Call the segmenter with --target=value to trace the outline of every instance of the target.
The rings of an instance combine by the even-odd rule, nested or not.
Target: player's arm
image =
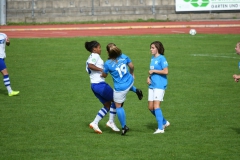
[[[107,74],[108,72],[108,67],[105,62],[104,67],[104,68],[101,75],[100,76],[104,78],[105,78],[109,75]]]
[[[101,77],[105,78],[109,75],[107,73],[102,72]]]
[[[238,82],[240,78],[240,75],[238,75],[234,74],[233,77],[236,83],[237,82]]]
[[[6,39],[6,45],[9,46],[10,45],[10,41],[8,37]]]
[[[240,77],[240,75],[238,75],[234,74],[233,77],[235,79],[239,79]]]
[[[149,75],[147,78],[147,84],[151,84],[151,79]]]
[[[133,74],[134,70],[134,66],[132,62],[130,62],[129,64],[128,62],[129,71],[130,69],[130,74],[134,75]]]
[[[88,68],[95,71],[102,71],[102,69],[94,65],[95,64],[88,63]]]
[[[168,67],[167,67],[162,70],[149,70],[149,74],[152,75],[153,73],[157,74],[161,74],[166,75],[168,74]]]

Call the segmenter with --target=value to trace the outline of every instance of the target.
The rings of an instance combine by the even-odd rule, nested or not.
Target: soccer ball
[[[196,33],[197,33],[195,29],[190,29],[189,34],[192,35],[196,35]]]

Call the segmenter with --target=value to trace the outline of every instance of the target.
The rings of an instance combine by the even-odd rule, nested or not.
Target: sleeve
[[[0,44],[4,44],[5,43],[7,39],[7,35],[3,33],[0,33]],[[2,38],[3,38],[3,39],[2,40]]]
[[[126,59],[127,60],[127,64],[130,64],[128,63],[132,62],[130,58],[127,56]]]
[[[123,54],[125,59],[126,59],[127,63],[128,64],[133,61],[131,61],[131,60],[127,55]]]
[[[168,63],[165,57],[163,57],[161,61],[161,65],[163,69],[168,67]]]
[[[7,39],[8,38],[6,34],[4,32],[3,34],[4,38]]]
[[[97,54],[92,54],[90,58],[88,60],[88,64],[91,64],[96,65],[97,62],[99,58],[99,55]]]
[[[108,74],[109,70],[109,69],[106,61],[104,64],[103,73],[104,73]]]

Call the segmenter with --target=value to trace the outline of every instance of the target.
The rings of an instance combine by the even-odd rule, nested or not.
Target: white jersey
[[[88,58],[88,60],[86,62],[86,70],[89,74],[90,75],[90,79],[91,83],[96,83],[105,82],[105,78],[104,78],[100,76],[103,73],[100,71],[95,71],[88,68],[88,64],[92,64],[99,68],[103,69],[104,62],[101,58],[99,54],[95,53],[92,53]]]
[[[7,35],[3,33],[0,33],[0,58],[4,59],[5,57],[6,59],[5,47],[6,45]]]

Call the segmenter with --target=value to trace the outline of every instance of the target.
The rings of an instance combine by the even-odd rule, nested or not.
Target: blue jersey
[[[130,87],[130,86],[134,81],[133,77],[132,76],[128,70],[128,68],[127,63],[128,65],[131,61],[129,57],[123,54],[121,54],[116,60],[112,60],[112,59],[106,61],[104,65],[104,69],[103,72],[107,74],[110,73],[113,79],[114,85],[114,89],[117,91],[123,91]]]
[[[154,89],[161,89],[165,90],[167,87],[167,75],[153,73],[150,78],[151,80],[151,85],[150,83],[149,88]],[[163,70],[163,69],[168,67],[168,63],[166,59],[163,55],[160,55],[157,57],[152,56],[150,66],[150,70]]]

